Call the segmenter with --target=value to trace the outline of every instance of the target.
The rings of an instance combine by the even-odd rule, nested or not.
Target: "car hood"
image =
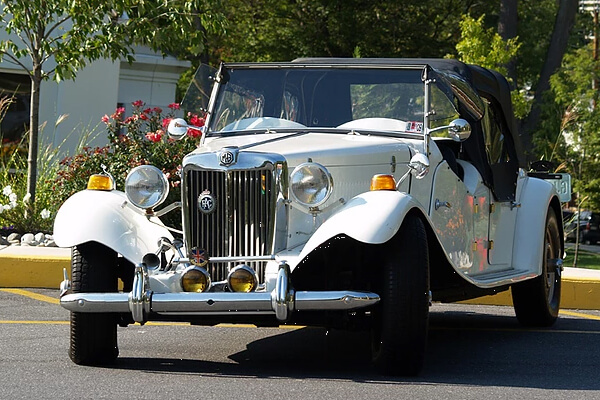
[[[391,173],[393,164],[406,164],[411,159],[411,147],[416,147],[422,141],[395,137],[323,133],[303,133],[243,135],[231,137],[225,137],[207,138],[204,144],[191,154],[189,161],[193,162],[194,155],[217,152],[226,147],[237,147],[240,152],[246,152],[281,154],[286,160],[290,171],[298,165],[311,160],[330,168],[353,166],[372,166],[376,171],[381,165],[381,173]]]

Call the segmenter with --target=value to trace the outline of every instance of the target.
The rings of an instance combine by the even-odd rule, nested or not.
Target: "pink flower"
[[[171,120],[171,118],[164,118],[162,121],[162,127],[165,129],[167,129]]]
[[[159,130],[160,131],[154,132],[150,132],[145,135],[145,137],[149,140],[154,143],[160,142],[162,137],[162,135],[158,132],[163,132]]]
[[[142,107],[146,104],[141,100],[137,100],[137,101],[132,102],[132,105],[135,107]]]
[[[115,110],[115,114],[120,115],[121,115],[125,113],[125,109],[124,107],[120,107]]]
[[[110,118],[109,116],[105,114],[102,118],[103,119],[101,119],[103,123],[108,124],[106,125],[110,124]]]
[[[180,108],[180,104],[178,103],[172,103],[168,105],[169,108],[173,110],[179,110]]]
[[[142,120],[148,120],[148,116],[145,114],[143,113],[139,115],[139,118]]]
[[[136,119],[132,116],[128,117],[122,122],[125,124],[129,124],[135,120]]]

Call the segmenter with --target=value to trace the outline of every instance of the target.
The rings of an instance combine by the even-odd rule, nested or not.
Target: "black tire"
[[[550,208],[547,215],[544,233],[544,242],[542,268],[542,272],[540,276],[512,286],[512,295],[515,312],[518,320],[523,326],[542,327],[551,326],[557,319],[560,307],[561,287],[561,269],[554,260],[562,258],[558,222],[554,210]]]
[[[395,238],[389,244],[385,253],[381,280],[378,286],[381,300],[374,312],[372,335],[372,358],[375,368],[381,373],[388,375],[414,376],[420,373],[424,363],[427,339],[430,297],[429,290],[429,256],[426,231],[422,220],[415,215],[408,215]]]
[[[70,343],[69,356],[74,363],[82,365],[100,365],[113,363],[118,356],[117,337],[117,330],[118,314],[102,313],[85,313],[71,312],[70,325]],[[116,292],[118,288],[118,282],[116,268],[118,262],[116,253],[110,249],[96,242],[89,242],[72,248],[72,292]]]

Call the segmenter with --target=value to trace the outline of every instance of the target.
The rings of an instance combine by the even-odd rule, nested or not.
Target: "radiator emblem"
[[[204,190],[198,197],[198,208],[202,213],[206,214],[210,214],[215,211],[216,207],[216,199],[214,195],[208,190]]]
[[[190,263],[191,263],[196,266],[205,267],[208,263],[208,256],[205,250],[195,247],[193,247],[190,252],[189,257]]]

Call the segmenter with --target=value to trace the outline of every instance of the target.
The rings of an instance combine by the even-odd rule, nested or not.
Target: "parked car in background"
[[[150,321],[183,321],[204,326],[227,322],[272,326],[291,324],[369,331],[373,366],[384,374],[417,375],[425,362],[430,302],[455,302],[511,289],[518,322],[530,326],[551,326],[559,313],[564,240],[560,198],[552,182],[529,174],[512,109],[509,84],[499,73],[448,59],[339,59],[325,58],[276,63],[227,63],[209,77],[200,68],[181,106],[188,111],[206,109],[207,117],[201,146],[182,159],[182,201],[157,209],[168,193],[168,180],[158,168],[146,164],[130,171],[123,192],[114,188],[107,173],[103,185],[94,185],[68,199],[55,217],[54,241],[62,247],[73,247],[72,276],[62,281],[61,305],[71,311],[70,357],[76,364],[103,364],[117,359],[117,326]],[[184,231],[170,230],[161,223],[160,215],[179,208]],[[169,134],[176,140],[195,128],[176,118],[169,124]],[[190,340],[219,340],[217,336]]]
[[[579,221],[579,243],[586,243],[595,244],[600,242],[600,213],[587,210],[584,210],[579,213],[575,212],[567,220],[565,217],[564,229],[567,241],[575,241],[577,236],[577,225]]]

